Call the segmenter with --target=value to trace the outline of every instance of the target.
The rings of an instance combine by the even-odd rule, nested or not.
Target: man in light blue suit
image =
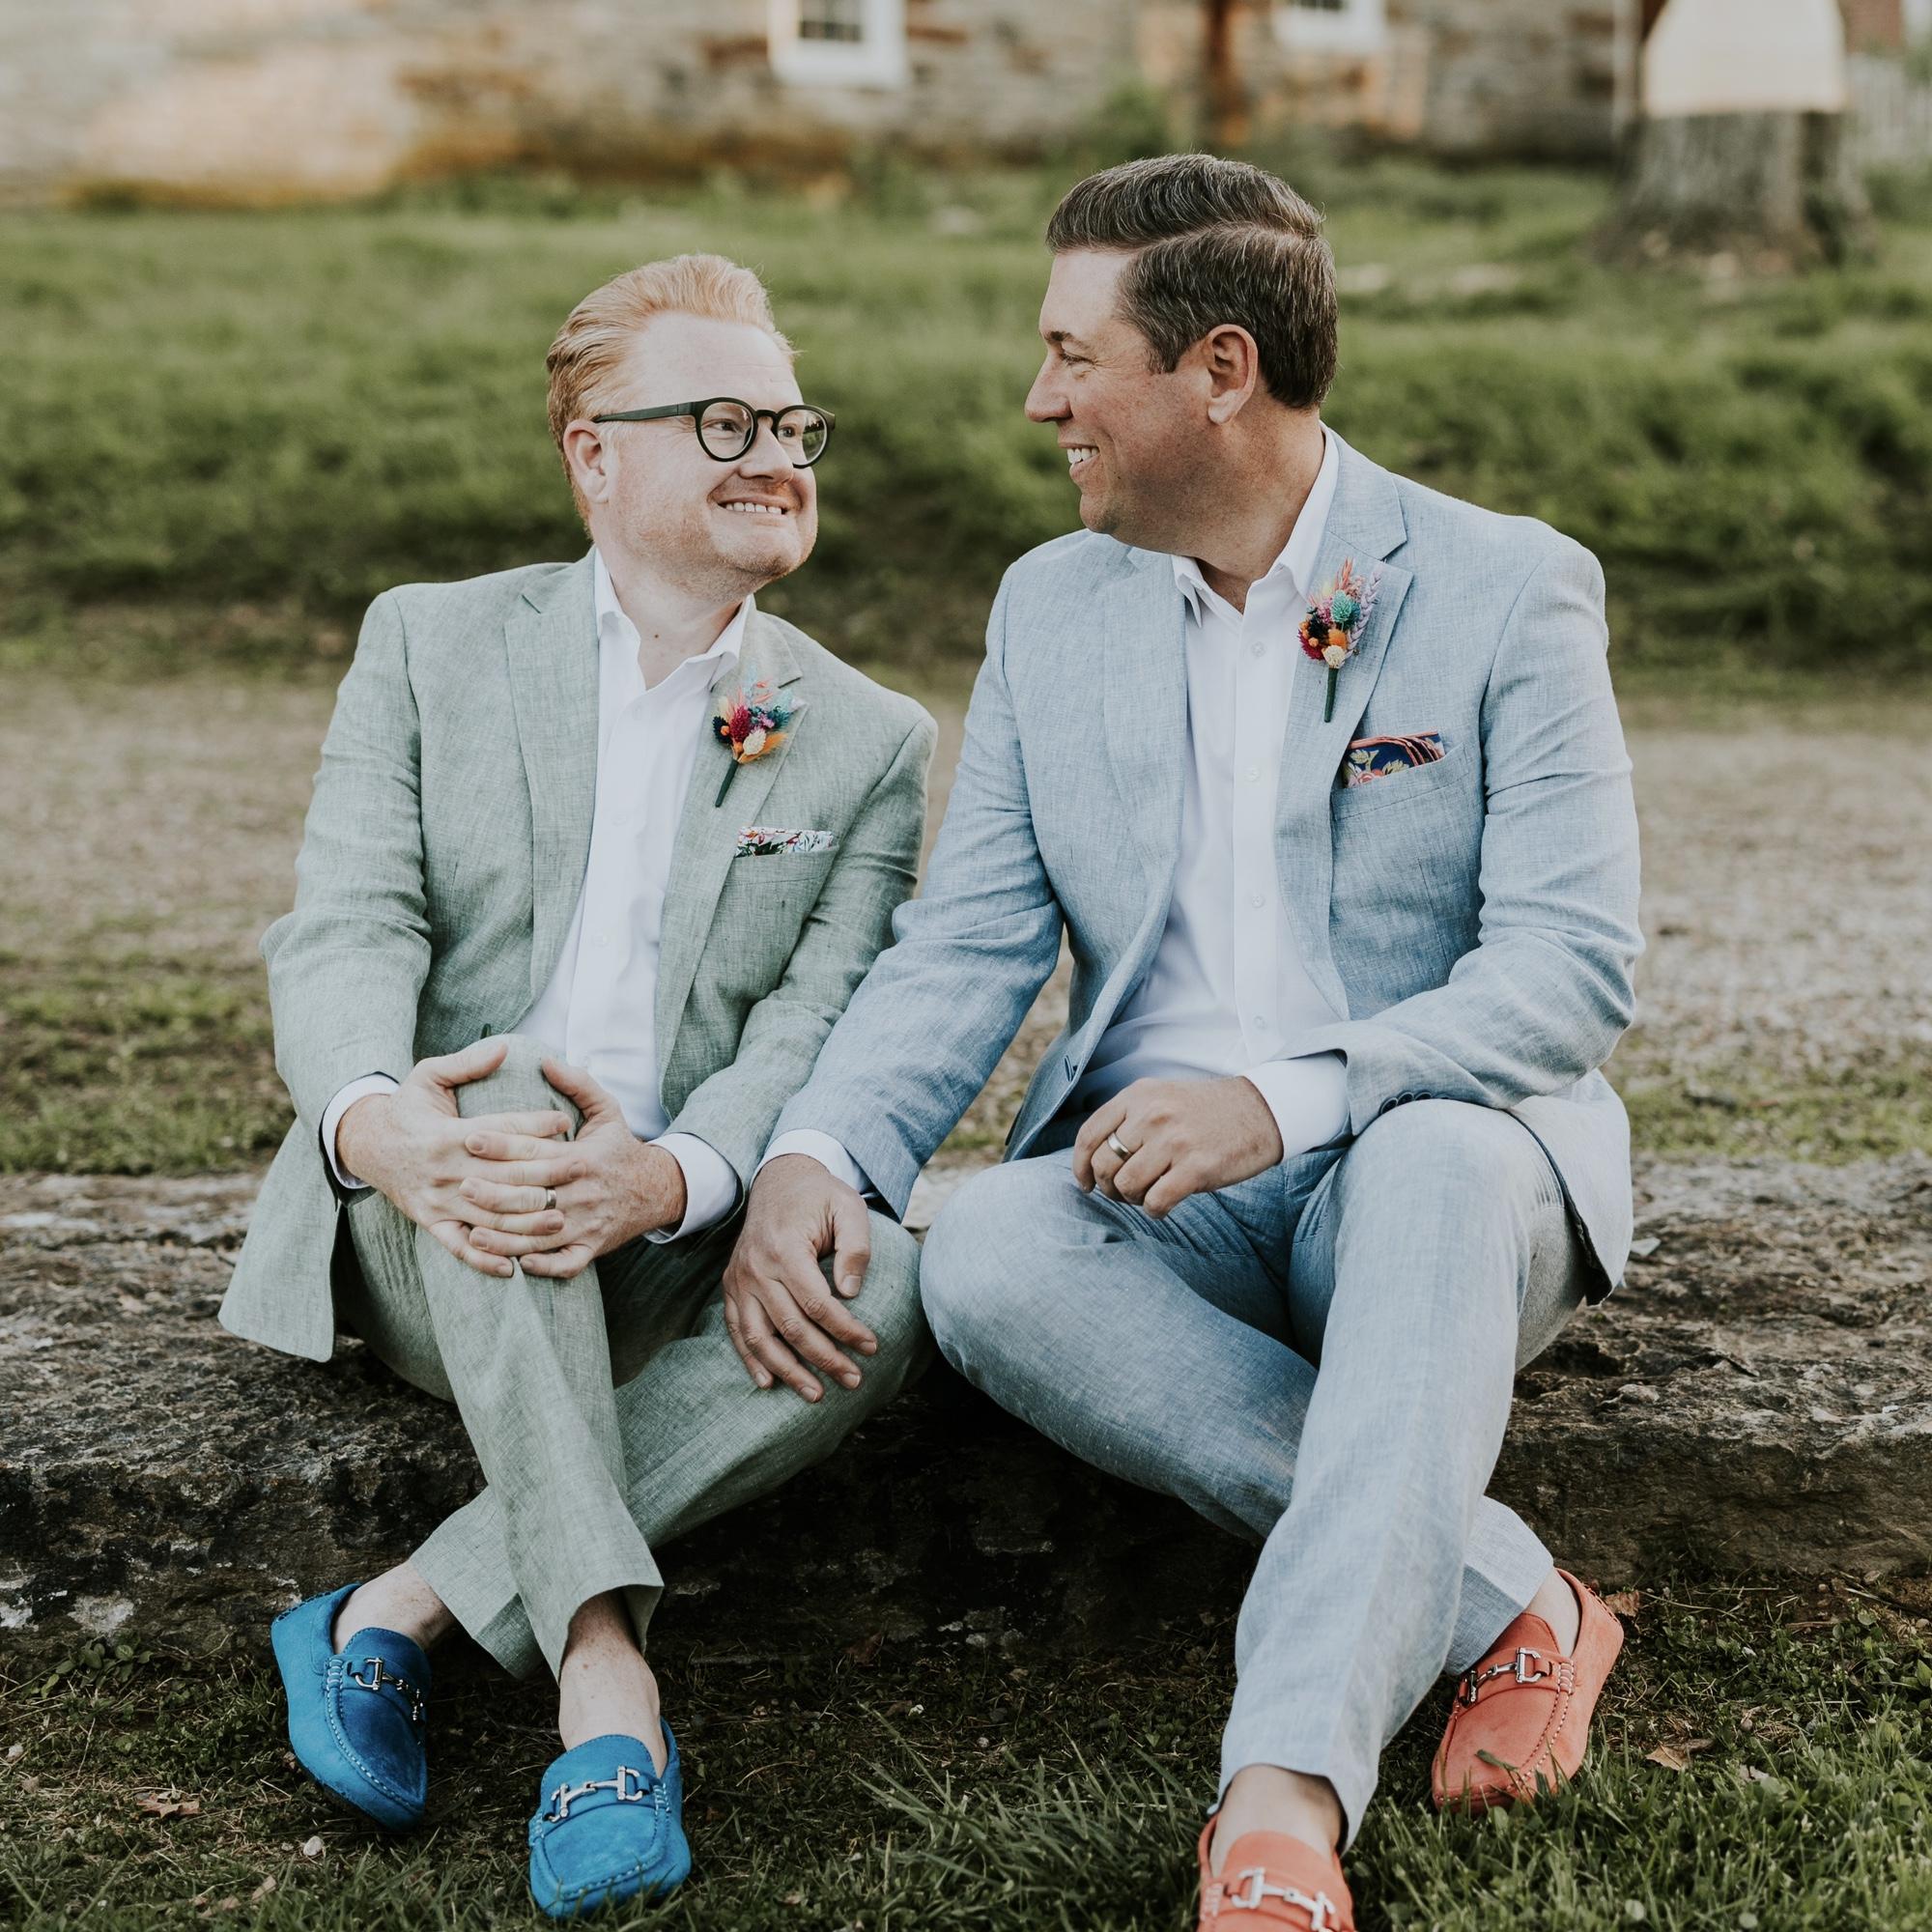
[[[1384,1745],[1444,1670],[1462,1679],[1434,1780],[1438,1804],[1506,1804],[1577,1770],[1593,1703],[1621,1638],[1615,1620],[1486,1489],[1506,1428],[1514,1371],[1622,1275],[1632,1226],[1627,1116],[1599,1069],[1633,1016],[1638,843],[1594,557],[1548,526],[1452,500],[1377,467],[1320,421],[1337,353],[1332,262],[1314,211],[1267,174],[1193,155],[1132,164],[1081,183],[1053,216],[1042,367],[1027,405],[1066,449],[1086,528],[1021,558],[1002,583],[930,877],[778,1122],[726,1277],[810,1282],[827,1251],[841,1281],[860,1271],[867,1194],[902,1212],[916,1175],[987,1079],[1067,941],[1074,962],[1068,1024],[1038,1065],[999,1167],[968,1181],[940,1213],[923,1249],[922,1293],[941,1350],[968,1378],[1072,1451],[1264,1542],[1240,1621],[1217,1809],[1202,1841],[1202,1924],[1347,1927],[1351,1910],[1337,1856],[1358,1829]],[[749,1372],[790,1379],[803,1370],[779,1337],[740,1338]]]

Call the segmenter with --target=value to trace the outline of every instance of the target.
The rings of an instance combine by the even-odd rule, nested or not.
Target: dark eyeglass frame
[[[831,411],[803,403],[776,411],[755,409],[742,399],[728,396],[715,396],[696,401],[630,411],[600,413],[588,419],[594,423],[648,421],[685,416],[690,417],[701,449],[713,460],[727,464],[739,461],[755,444],[760,424],[769,423],[778,438],[780,421],[792,414],[805,412],[824,422],[826,436],[817,452],[810,457],[791,456],[794,467],[809,468],[824,457],[837,422]],[[746,412],[751,419],[750,430],[740,447],[731,454],[721,456],[703,440],[703,417],[711,408],[724,403]]]

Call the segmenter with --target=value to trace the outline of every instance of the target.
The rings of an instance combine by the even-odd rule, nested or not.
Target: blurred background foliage
[[[543,352],[573,300],[611,273],[659,254],[712,247],[759,269],[799,349],[802,386],[841,419],[823,480],[823,537],[811,565],[763,600],[856,661],[942,675],[971,660],[998,575],[1018,553],[1073,526],[1075,502],[1051,433],[1022,419],[1045,262],[1038,235],[1057,192],[1095,162],[1163,145],[1155,106],[1128,94],[1112,102],[1103,127],[1050,169],[940,176],[881,156],[802,193],[730,175],[652,194],[547,177],[480,178],[354,208],[249,214],[89,208],[6,217],[0,324],[12,369],[0,392],[0,646],[13,661],[312,665],[346,653],[361,608],[383,587],[576,554],[582,544],[544,425]],[[1598,263],[1589,245],[1613,189],[1604,175],[1520,168],[1463,170],[1310,150],[1262,155],[1326,209],[1343,285],[1342,368],[1325,413],[1366,454],[1440,490],[1553,523],[1598,552],[1608,575],[1613,635],[1626,665],[1897,672],[1932,668],[1932,183],[1877,182],[1884,242],[1875,263],[1787,280],[1755,280],[1725,263],[1638,274]]]

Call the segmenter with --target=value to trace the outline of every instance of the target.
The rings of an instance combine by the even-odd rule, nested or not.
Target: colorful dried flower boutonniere
[[[1297,633],[1305,655],[1326,667],[1327,672],[1323,723],[1331,722],[1339,670],[1351,654],[1376,599],[1381,575],[1378,565],[1364,583],[1350,559],[1344,560],[1337,578],[1311,604]]]
[[[789,697],[773,692],[762,680],[722,701],[712,723],[716,736],[728,747],[733,762],[726,769],[713,804],[721,807],[738,764],[750,763],[779,748],[799,708]]]

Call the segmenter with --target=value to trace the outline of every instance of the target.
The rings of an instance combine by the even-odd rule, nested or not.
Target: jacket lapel
[[[732,763],[730,752],[710,726],[713,708],[707,710],[701,742],[677,827],[663,909],[654,1024],[660,1068],[668,1067],[672,1046],[709,929],[733,859],[739,830],[757,821],[777,776],[810,719],[810,705],[799,696],[795,718],[780,749],[735,769],[722,804],[716,801],[721,782]],[[765,681],[775,689],[801,684],[804,672],[781,624],[755,609],[748,621],[737,669],[720,678],[719,694]]]
[[[1332,876],[1331,790],[1348,746],[1363,718],[1412,575],[1387,558],[1406,540],[1406,521],[1391,477],[1339,439],[1339,473],[1309,594],[1333,581],[1347,559],[1364,576],[1380,569],[1375,604],[1338,678],[1332,719],[1323,722],[1327,670],[1301,652],[1297,639],[1287,641],[1297,657],[1285,729],[1277,798],[1276,851],[1282,887],[1309,974],[1340,1015],[1349,1015],[1347,995],[1333,962],[1328,934]]]
[[[1104,736],[1128,838],[1145,859],[1153,890],[1163,908],[1171,895],[1179,850],[1188,736],[1184,605],[1167,555],[1140,551],[1133,570],[1119,574],[1110,594],[1115,608],[1095,626],[1106,652],[1095,672],[1102,689]]]
[[[591,555],[554,579],[539,604],[528,595],[505,626],[511,691],[530,804],[533,925],[529,995],[534,1002],[550,980],[570,924],[587,867],[597,775],[598,652]]]

